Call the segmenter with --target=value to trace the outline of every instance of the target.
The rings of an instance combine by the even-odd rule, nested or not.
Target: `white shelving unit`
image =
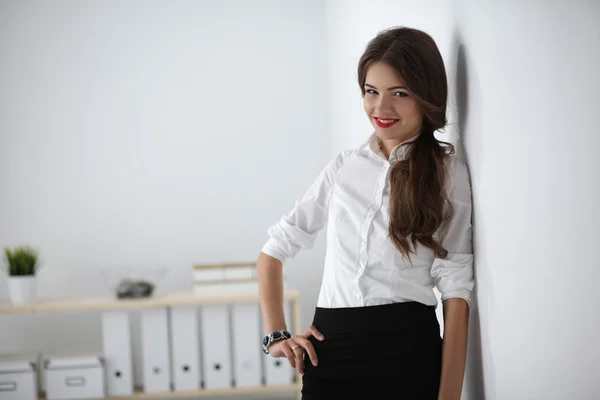
[[[233,292],[226,290],[203,295],[197,291],[188,291],[168,293],[156,293],[152,297],[144,299],[118,299],[114,297],[78,298],[64,299],[42,300],[29,304],[16,306],[9,303],[0,303],[0,314],[30,314],[99,311],[109,313],[138,310],[163,309],[169,309],[181,307],[198,307],[207,305],[245,303],[259,303],[258,288],[249,286],[243,290],[238,289]],[[296,392],[300,399],[301,383],[301,376],[292,372],[293,376],[292,383],[284,385],[270,385],[263,383],[257,386],[204,389],[189,391],[169,391],[146,393],[143,387],[138,388],[131,394],[122,396],[116,395],[110,395],[104,398],[115,399],[189,398],[212,397],[228,395],[252,394],[274,392]],[[298,291],[285,285],[284,290],[284,298],[290,306],[292,324],[291,331],[300,334],[300,316]],[[40,393],[40,399],[45,399],[44,394]],[[260,342],[255,344],[260,349]]]

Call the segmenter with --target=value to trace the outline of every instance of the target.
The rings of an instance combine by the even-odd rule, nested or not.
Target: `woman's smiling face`
[[[411,94],[393,68],[383,62],[376,62],[369,66],[366,73],[364,101],[364,109],[374,128],[377,137],[383,141],[399,144],[417,135],[421,129],[423,117],[416,98]]]

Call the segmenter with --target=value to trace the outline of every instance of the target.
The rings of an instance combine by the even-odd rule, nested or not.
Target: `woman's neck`
[[[392,152],[396,147],[418,136],[420,132],[417,132],[406,137],[397,139],[398,138],[390,139],[382,139],[378,138],[379,147],[385,158],[388,160]]]

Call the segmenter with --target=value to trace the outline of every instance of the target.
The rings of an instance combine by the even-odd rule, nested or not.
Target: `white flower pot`
[[[9,290],[9,294],[11,302],[15,305],[19,305],[26,304],[31,302],[35,300],[36,294],[36,279],[35,274],[31,276],[11,276],[8,278]]]

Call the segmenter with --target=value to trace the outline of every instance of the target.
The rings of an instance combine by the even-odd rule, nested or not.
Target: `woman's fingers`
[[[304,349],[305,349],[310,359],[313,366],[317,366],[318,364],[318,360],[316,352],[311,342],[303,336],[298,335],[293,338],[295,342],[296,343]]]
[[[318,366],[318,360],[316,352],[313,345],[309,339],[312,335],[320,341],[324,340],[323,334],[317,330],[315,326],[310,325],[302,335],[297,335],[288,340],[282,341],[279,345],[281,350],[293,368],[298,368],[298,370],[302,375],[304,372],[304,352],[306,351],[310,359],[313,366]]]
[[[291,349],[290,345],[292,344],[288,342],[292,341],[290,340],[286,340],[281,346],[286,358],[288,359],[292,368],[296,368],[296,358],[294,353]]]
[[[303,360],[304,351],[303,347],[295,342],[291,341],[290,339],[291,351],[295,354],[296,358],[296,363],[299,373],[302,374],[304,373],[304,358]]]
[[[311,336],[313,336],[319,340],[321,341],[325,339],[322,333],[313,325],[312,325],[307,328],[302,336],[307,339]]]

